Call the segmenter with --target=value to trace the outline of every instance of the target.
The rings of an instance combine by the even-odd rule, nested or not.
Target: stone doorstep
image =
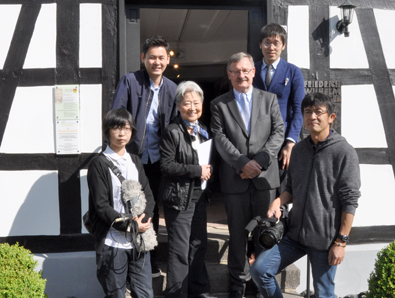
[[[206,263],[207,268],[210,279],[211,291],[213,293],[229,293],[228,278],[228,273],[227,264],[215,263]],[[300,275],[300,271],[296,266],[292,264],[286,268],[283,272],[279,273],[276,277],[277,282],[282,287],[283,292],[292,293],[296,293],[296,289],[299,285]],[[166,268],[168,266],[164,263],[160,263],[159,266],[162,271],[162,276],[157,278],[153,278],[153,287],[155,296],[158,297],[164,296],[164,291],[166,287]],[[252,294],[256,291],[252,284],[252,281],[247,283],[246,294]]]
[[[221,193],[215,193],[212,198],[210,205],[207,205],[207,219],[208,247],[206,255],[206,261],[207,269],[209,274],[212,293],[221,294],[221,298],[228,296],[224,294],[229,292],[227,260],[228,256],[228,245],[229,235],[227,223],[227,219]],[[167,236],[167,232],[162,207],[159,206],[160,214],[158,239],[159,245],[157,248],[157,258],[159,265],[163,273],[161,277],[153,279],[153,285],[155,296],[160,297],[164,295],[164,290],[166,287],[167,249],[168,245]],[[295,265],[291,265],[282,272],[276,276],[277,282],[285,292],[292,293],[296,293],[296,289],[300,283],[300,271]],[[252,281],[247,283],[246,293],[252,294],[253,289]]]
[[[213,235],[209,235],[208,246],[206,257],[206,264],[210,279],[211,289],[212,293],[228,293],[229,289],[228,278],[227,257],[228,253],[228,244],[227,235],[215,235],[218,238],[211,238]],[[157,259],[159,262],[159,266],[162,271],[162,276],[153,279],[153,285],[155,296],[163,296],[166,285],[166,274],[167,264],[165,260],[167,259],[167,238],[162,234],[159,238],[159,245],[157,249]],[[292,264],[276,276],[276,280],[283,290],[289,293],[296,293],[296,289],[300,283],[300,271],[296,266]],[[254,291],[252,281],[247,283],[246,293],[250,293]]]

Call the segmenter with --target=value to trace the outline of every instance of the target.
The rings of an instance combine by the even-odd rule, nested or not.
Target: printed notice
[[[60,121],[56,121],[56,154],[62,155],[67,154],[80,154],[80,141],[79,120],[62,120]]]
[[[80,118],[79,107],[79,85],[59,85],[54,87],[54,92],[55,120],[76,120]]]

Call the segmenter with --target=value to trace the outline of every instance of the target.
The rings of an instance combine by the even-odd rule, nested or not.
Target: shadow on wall
[[[4,215],[1,219],[9,222],[8,227],[3,226],[5,233],[9,231],[8,236],[19,236],[60,235],[59,203],[58,192],[58,175],[56,171],[24,171],[20,172],[9,172],[6,177],[2,177],[6,186],[9,191],[8,201],[5,206],[8,206],[10,211],[2,210]],[[35,270],[42,270],[43,276],[47,280],[45,293],[50,297],[66,297],[91,298],[104,297],[102,289],[96,278],[96,256],[94,251],[89,252],[59,253],[35,254],[34,258],[40,263]]]
[[[9,206],[17,204],[18,193],[23,192],[25,188],[30,188],[25,199],[21,204],[19,209],[13,219],[8,236],[48,235],[60,235],[60,229],[59,207],[58,192],[58,176],[56,172],[42,175],[36,180],[37,176],[41,175],[40,171],[28,171],[20,173],[14,178],[15,184],[11,183],[10,187],[15,189],[11,191],[11,201],[13,193],[15,199],[13,203],[9,201]]]
[[[336,38],[341,35],[336,29],[336,25],[340,18],[336,15],[327,20],[324,19],[312,33],[312,36],[314,40],[320,47],[323,52],[324,56],[327,57],[332,53],[332,49],[330,45],[331,42]]]

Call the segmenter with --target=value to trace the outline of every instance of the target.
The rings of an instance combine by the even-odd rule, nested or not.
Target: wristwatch
[[[349,241],[349,236],[347,235],[343,235],[339,234],[338,237],[342,242],[348,243]]]

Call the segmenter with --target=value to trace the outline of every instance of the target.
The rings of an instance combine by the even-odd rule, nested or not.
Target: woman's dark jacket
[[[160,194],[160,198],[165,206],[174,208],[178,210],[186,210],[192,197],[192,193],[196,182],[200,184],[200,179],[202,172],[201,166],[199,165],[197,152],[192,147],[192,143],[191,136],[187,130],[186,126],[180,115],[166,128],[162,135],[160,146],[160,158],[161,170],[163,175]],[[198,134],[201,143],[208,141],[202,135]],[[204,129],[206,128],[200,124]]]
[[[106,157],[102,154],[100,154],[92,160],[89,165],[87,177],[89,192],[89,219],[92,224],[92,228],[95,239],[95,248],[97,253],[100,254],[103,248],[105,239],[113,221],[120,216],[118,212],[114,210],[112,182],[110,170],[104,161]],[[139,177],[139,181],[144,191],[147,202],[144,221],[153,216],[153,209],[155,204],[148,180],[145,174],[142,162],[138,156],[130,153],[131,158],[137,169]],[[125,230],[124,225],[120,224],[121,225],[113,225],[114,228],[121,230]]]

